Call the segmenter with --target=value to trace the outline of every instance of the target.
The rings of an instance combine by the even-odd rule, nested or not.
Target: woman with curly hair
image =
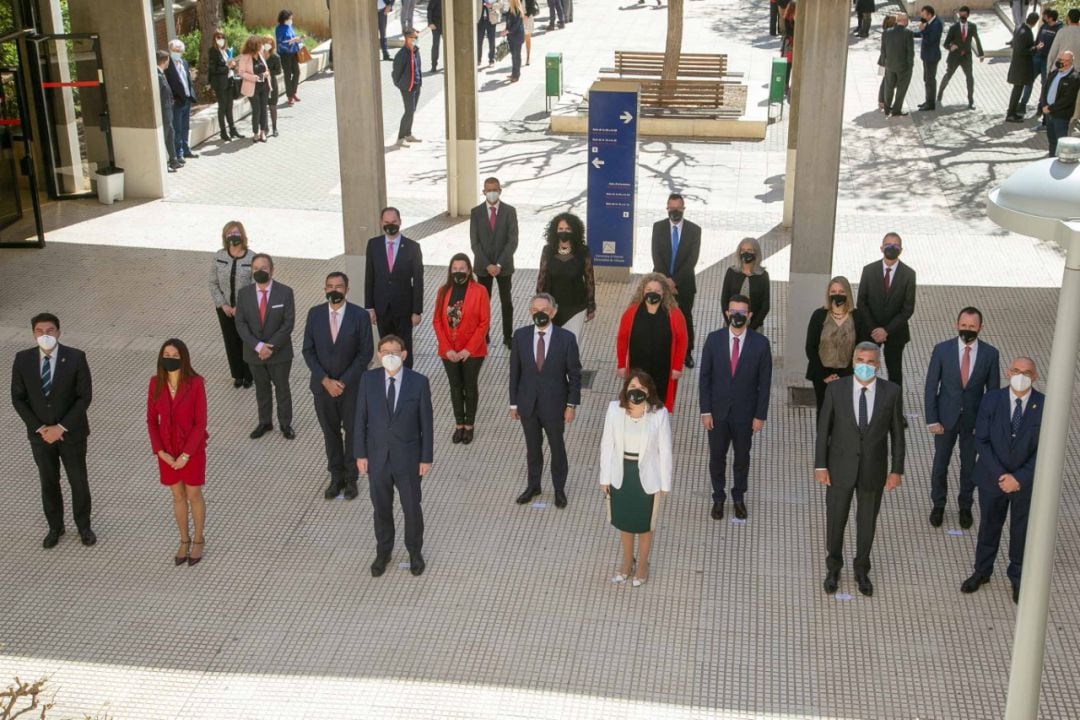
[[[561,213],[551,220],[545,232],[546,244],[542,251],[536,289],[536,293],[549,293],[555,298],[558,308],[553,323],[573,333],[580,347],[582,330],[585,321],[591,321],[596,314],[595,284],[591,254],[585,242],[585,228],[580,218],[571,213]]]
[[[660,273],[649,273],[642,277],[628,307],[623,314],[617,334],[617,373],[620,378],[628,378],[629,368],[637,368],[647,373],[655,382],[657,396],[664,404],[668,412],[673,412],[678,379],[681,375],[688,344],[687,328],[684,316],[678,307],[668,279]]]

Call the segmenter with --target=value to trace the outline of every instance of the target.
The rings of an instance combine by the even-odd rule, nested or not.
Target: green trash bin
[[[769,103],[783,103],[785,98],[785,93],[787,82],[788,63],[786,58],[779,57],[772,60],[769,90]]]
[[[545,64],[546,96],[549,98],[553,97],[557,98],[561,96],[562,92],[562,53],[551,52],[546,55]]]

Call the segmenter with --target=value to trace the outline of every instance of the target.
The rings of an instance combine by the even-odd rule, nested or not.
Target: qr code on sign
[[[606,255],[612,255],[616,253],[616,243],[613,241],[606,241],[602,243],[602,253]]]

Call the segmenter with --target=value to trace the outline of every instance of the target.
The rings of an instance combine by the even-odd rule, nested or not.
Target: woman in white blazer
[[[633,573],[631,586],[638,587],[647,581],[652,536],[658,504],[655,495],[670,492],[672,479],[672,443],[669,415],[651,377],[640,369],[631,369],[616,402],[611,402],[607,411],[601,443],[600,472],[601,488],[607,497],[610,521],[620,531],[623,559],[619,571],[610,581],[615,584],[624,584]],[[634,536],[638,537],[638,561],[634,567]]]

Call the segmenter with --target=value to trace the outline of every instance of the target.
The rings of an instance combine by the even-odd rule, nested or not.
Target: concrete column
[[[796,42],[793,51],[790,85],[790,97],[788,123],[787,150],[784,195],[784,202],[782,226],[787,229],[792,227],[794,212],[794,198],[797,146],[797,135],[801,88],[804,43]],[[796,27],[800,29],[805,15],[805,3],[799,3],[796,8]]]
[[[83,152],[80,141],[74,101],[73,89],[62,88],[53,91],[49,112],[57,141],[56,146],[59,156],[55,159],[59,170],[57,180],[59,192],[69,194],[86,192],[90,189],[83,168]],[[49,49],[56,51],[55,59],[50,68],[51,77],[62,82],[69,82],[76,79],[71,75],[68,49],[66,43],[49,43]],[[41,5],[42,31],[47,34],[64,34],[64,29],[59,0],[52,0]]]
[[[105,3],[94,0],[70,0],[69,7],[73,32],[97,32],[100,36],[104,73],[117,165],[125,170],[125,196],[140,198],[159,198],[164,196],[167,155],[162,134],[153,31],[150,4],[144,0],[115,0]],[[97,114],[90,115],[85,106],[83,110],[86,127],[97,125]]]
[[[799,107],[796,144],[799,149],[798,180],[794,188],[794,214],[784,359],[785,380],[789,387],[805,385],[806,360],[803,351],[809,310],[822,304],[826,284],[831,276],[844,103],[849,5],[849,0],[817,0],[799,3],[797,25],[802,64],[809,68],[829,68],[829,72],[808,72],[800,75],[800,96],[815,99]]]
[[[334,75],[344,237],[345,271],[350,276],[350,292],[354,300],[362,298],[366,241],[379,233],[379,212],[387,203],[385,153],[381,89],[380,52],[378,46],[378,21],[374,4],[345,0],[331,0],[331,15],[333,19]]]
[[[475,63],[476,51],[476,3],[471,0],[447,0],[443,5],[444,40],[446,51],[445,81],[447,157],[447,186],[449,214],[454,217],[467,216],[476,202],[479,191],[478,154],[477,96]]]

